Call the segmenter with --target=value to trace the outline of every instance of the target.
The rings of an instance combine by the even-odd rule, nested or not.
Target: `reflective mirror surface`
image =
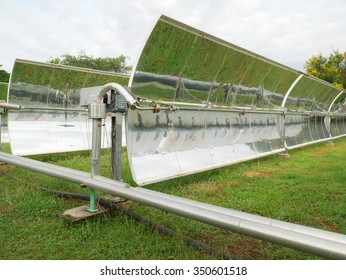
[[[132,93],[140,97],[153,100],[172,101],[184,103],[207,104],[214,107],[248,107],[273,109],[281,107],[283,99],[292,84],[300,76],[299,72],[217,38],[187,26],[167,17],[162,16],[156,24],[144,47],[131,81]],[[332,85],[312,77],[305,75],[294,88],[288,97],[286,107],[291,110],[328,110],[331,103],[340,90]]]
[[[283,140],[279,133],[280,128],[277,122],[277,116],[261,114],[254,115],[225,112],[180,110],[172,112],[161,112],[155,115],[150,111],[129,111],[127,115],[127,138],[129,158],[133,167],[133,176],[138,184],[143,184],[173,177],[201,171],[252,158],[260,154],[278,152],[283,146]]]
[[[6,97],[8,90],[8,83],[0,82],[0,100],[5,100],[6,98]]]
[[[110,82],[114,82],[124,85],[128,84],[128,77],[123,75],[72,67],[21,60],[16,60],[13,68],[7,102],[23,106],[26,110],[18,111],[8,111],[8,127],[12,153],[18,155],[28,155],[91,149],[91,122],[88,118],[87,105],[95,100],[99,89],[103,85]],[[111,120],[107,118],[103,127],[103,147],[110,147]]]
[[[104,72],[22,60],[16,60],[9,85],[8,102],[22,106],[25,110],[8,112],[8,124],[12,153],[19,155],[26,155],[91,149],[91,122],[88,118],[87,105],[94,101],[101,86],[111,82],[130,86],[132,94],[138,99],[139,107],[153,106],[152,103],[160,104],[162,110],[127,110],[126,115],[126,145],[133,177],[136,182],[141,185],[256,158],[293,148],[346,135],[346,92],[342,89],[268,59],[162,15],[149,36],[130,79],[126,76]],[[104,121],[102,147],[110,146],[111,126],[109,117]],[[111,97],[104,101],[111,104]]]
[[[154,113],[150,111],[127,111],[127,146],[130,164],[135,181],[139,184],[145,184],[251,159],[337,136],[345,135],[345,93],[340,94],[343,90],[332,85],[275,62],[176,21],[165,16],[161,16],[151,33],[143,49],[130,81],[132,94],[143,100],[143,104],[153,101],[175,106],[179,110]]]

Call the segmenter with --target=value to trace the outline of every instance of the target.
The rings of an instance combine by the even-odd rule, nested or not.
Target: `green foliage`
[[[321,52],[317,55],[314,55],[306,61],[305,68],[307,73],[314,76],[333,84],[342,88],[346,88],[346,51],[342,53],[335,49],[328,57],[323,56]]]
[[[131,70],[131,66],[127,66],[127,61],[128,57],[121,55],[115,58],[109,57],[94,57],[90,55],[87,55],[85,51],[80,51],[80,53],[76,56],[69,54],[65,54],[55,58],[50,58],[48,61],[49,63],[80,67],[98,70],[114,72],[121,73],[127,73]]]

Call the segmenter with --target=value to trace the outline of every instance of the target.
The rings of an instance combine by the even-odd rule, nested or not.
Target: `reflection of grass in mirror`
[[[205,38],[197,36],[193,46],[193,51],[190,57],[186,62],[186,66],[182,70],[182,75],[191,79],[199,81],[218,82],[223,82],[219,80],[218,73],[223,61],[225,54],[228,49],[223,46],[219,45]],[[182,41],[181,44],[185,44]]]
[[[195,39],[195,35],[186,32],[182,30],[171,26],[163,22],[159,22],[155,29],[151,34],[143,51],[137,66],[137,69],[144,72],[164,74],[179,76],[186,62],[190,56],[192,46]]]
[[[44,64],[34,64],[21,61],[16,61],[12,75],[10,94],[10,102],[25,105],[31,105],[37,107],[65,107],[72,108],[80,106],[80,89],[85,87],[96,86],[101,86],[110,82],[114,82],[126,86],[128,83],[128,77],[118,75],[110,73],[98,73],[73,69],[56,65]]]
[[[172,24],[165,22],[159,21],[150,36],[145,46],[137,66],[138,71],[185,78],[190,80],[238,85],[249,88],[256,88],[261,87],[270,92],[284,95],[299,75],[298,72],[270,61],[220,40],[213,38],[184,26],[179,27],[176,23]],[[293,90],[290,96],[305,99],[304,102],[290,103],[288,107],[292,109],[321,110],[328,110],[327,105],[330,101],[330,96],[335,96],[335,90],[331,87],[318,82],[304,76]],[[275,97],[270,100],[253,99],[249,94],[247,100],[243,96],[230,104],[245,106],[252,106],[270,108],[282,105]],[[212,102],[219,106],[229,106],[228,98],[222,98],[222,93],[213,93],[206,99],[197,94],[194,98],[187,97],[183,99],[180,95],[177,101],[201,103],[201,100]],[[157,94],[150,92],[144,92],[151,98]],[[140,95],[136,90],[136,86],[133,93]],[[136,76],[133,83],[136,84]]]
[[[174,101],[174,92],[175,90],[171,87],[162,85],[158,83],[153,82],[151,83],[142,84],[140,85],[138,84],[133,87],[132,86],[132,90],[137,96],[159,101]]]
[[[59,90],[63,92],[69,91],[73,89],[82,88],[84,84],[84,81],[86,77],[86,73],[81,72],[77,71],[62,69],[55,69],[53,75],[50,85],[53,89],[55,89]]]
[[[262,84],[263,84],[264,78],[268,75],[271,70],[273,66],[260,60],[253,58],[253,61],[249,69],[246,69],[244,74],[245,74],[242,80],[242,84],[247,86],[248,87],[257,87]],[[271,87],[271,85],[267,85],[265,86]]]
[[[191,89],[183,89],[179,92],[179,96],[175,99],[175,88],[154,82],[142,84],[135,84],[132,89],[133,89],[137,96],[159,101],[170,101],[201,104],[205,101],[209,102],[214,106],[218,107],[219,106],[254,106],[266,108],[272,108],[275,106],[280,106],[283,100],[279,98],[272,98],[268,101],[264,98],[257,98],[256,93],[258,89],[254,88],[248,89],[249,93],[231,92],[227,95],[225,95],[225,90],[221,87],[215,89],[210,92]]]
[[[13,83],[17,83],[22,82],[22,83],[39,85],[45,86],[49,86],[52,78],[52,76],[54,69],[50,67],[46,67],[41,65],[37,65],[30,63],[25,63],[16,61],[14,65],[13,72],[12,70],[11,80]]]
[[[0,84],[0,100],[6,100],[7,98],[8,85],[2,84]]]
[[[150,36],[145,46],[137,66],[138,71],[163,75],[169,75],[199,81],[220,83],[234,85],[240,85],[249,88],[257,88],[262,86],[267,90],[283,94],[286,93],[289,87],[298,75],[298,74],[291,71],[257,58],[234,48],[210,39],[206,36],[203,36],[178,27],[165,22],[159,21]],[[193,91],[189,91],[195,98],[192,97],[187,94],[178,97],[175,101],[186,102],[193,102],[200,103],[200,100],[212,102],[217,105],[230,105],[224,93],[220,90],[213,91],[210,96],[207,94],[197,94],[195,96]],[[133,84],[134,88],[133,92],[138,95],[145,94],[149,94],[143,96],[154,99],[157,95],[161,100],[166,97],[171,100],[173,96],[168,96],[154,92],[147,91],[140,93],[138,87],[136,87],[136,76]],[[255,104],[257,107],[261,103],[256,101],[252,96],[248,95],[248,100],[241,96],[237,101],[232,100],[233,105],[249,106]],[[267,108],[271,106],[268,104],[263,105]]]
[[[103,85],[110,82],[116,82],[122,85],[127,85],[128,81],[128,77],[114,73],[97,73],[92,70],[80,70],[72,69],[67,66],[63,66],[47,64],[38,64],[28,63],[21,61],[16,61],[12,74],[11,81],[15,83],[21,82],[22,83],[45,86],[57,90],[65,91],[68,83],[68,89],[71,90],[79,89],[85,87]]]
[[[311,91],[318,86],[315,81],[306,77],[302,77],[293,89],[290,94],[290,96],[295,97],[304,98],[308,97]]]
[[[130,77],[113,75],[110,73],[109,75],[105,74],[89,73],[87,73],[87,75],[83,85],[83,87],[87,87],[100,86],[104,85],[108,83],[114,82],[127,87],[129,78]]]

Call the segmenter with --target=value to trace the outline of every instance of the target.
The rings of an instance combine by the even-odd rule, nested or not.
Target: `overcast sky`
[[[57,57],[67,53],[76,55],[83,49],[87,54],[97,57],[115,57],[123,54],[130,57],[129,64],[134,65],[148,34],[159,16],[164,14],[203,31],[298,70],[303,70],[305,61],[311,56],[320,52],[326,56],[334,50],[346,51],[346,0],[340,0],[69,0],[0,0],[0,63],[6,71],[11,72],[15,58],[19,58],[44,62],[53,57]]]

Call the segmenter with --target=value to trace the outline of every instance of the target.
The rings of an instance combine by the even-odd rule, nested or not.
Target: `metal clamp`
[[[102,103],[92,103],[88,105],[88,111],[89,119],[105,119],[106,117],[106,104]]]

